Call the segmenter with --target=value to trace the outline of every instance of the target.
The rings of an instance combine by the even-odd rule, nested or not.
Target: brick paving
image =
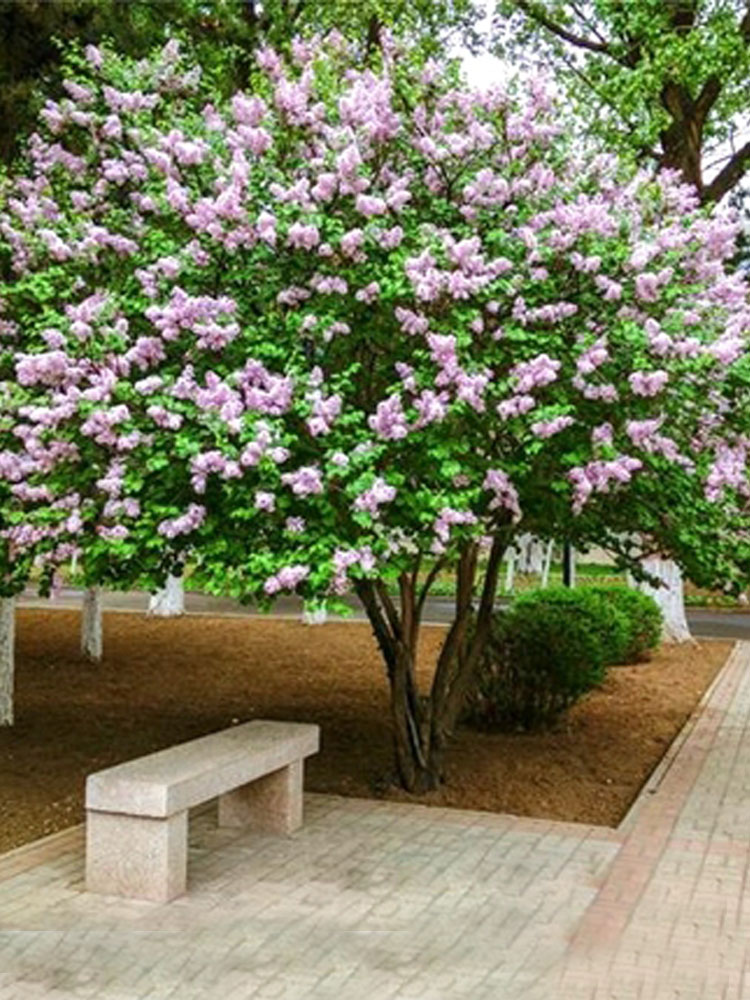
[[[669,756],[620,830],[321,795],[307,796],[305,826],[291,837],[258,836],[217,829],[213,808],[192,817],[188,894],[165,906],[83,893],[82,830],[78,827],[0,857],[0,1000],[307,1000],[672,1000],[748,1000],[750,975],[745,973],[750,926],[750,679],[750,644],[739,644],[676,752]]]

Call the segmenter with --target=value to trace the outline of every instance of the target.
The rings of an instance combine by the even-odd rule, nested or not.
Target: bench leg
[[[187,847],[187,811],[165,819],[134,816],[88,810],[86,824],[86,887],[88,891],[161,902],[166,902],[184,893],[186,885]]]
[[[286,767],[259,778],[252,782],[219,797],[218,824],[225,827],[246,827],[261,832],[290,834],[302,825],[303,791],[303,760],[299,760]]]

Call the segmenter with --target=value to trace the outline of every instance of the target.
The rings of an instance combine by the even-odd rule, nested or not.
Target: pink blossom
[[[311,466],[303,466],[293,472],[282,475],[281,480],[283,484],[290,487],[294,495],[302,497],[320,494],[324,491],[323,480],[319,469]]]
[[[429,322],[425,316],[402,307],[397,306],[393,312],[403,331],[410,335],[425,334],[429,328]]]
[[[287,241],[289,245],[297,249],[311,250],[319,244],[320,240],[320,236],[318,228],[313,225],[305,225],[299,222],[295,222],[289,229],[287,237]]]
[[[516,392],[520,394],[527,394],[530,390],[548,385],[556,380],[562,363],[549,357],[545,352],[528,361],[517,364],[511,369],[511,373],[517,380]]]
[[[497,412],[500,417],[505,420],[522,415],[535,407],[536,403],[535,398],[527,394],[521,394],[502,401],[497,405]]]
[[[647,372],[641,371],[635,372],[628,376],[628,381],[634,394],[641,396],[648,397],[654,396],[661,392],[669,380],[669,376],[667,372],[663,370],[657,370],[652,372]]]
[[[513,524],[521,520],[521,511],[518,493],[507,474],[501,470],[491,469],[487,472],[481,488],[493,493],[494,497],[489,506],[489,510],[506,509],[511,513]]]
[[[380,293],[380,287],[378,282],[371,282],[366,286],[358,290],[355,294],[355,300],[369,304],[370,304],[377,299]]]
[[[356,512],[366,512],[376,519],[380,516],[380,506],[391,502],[395,499],[397,492],[396,488],[390,485],[381,477],[377,477],[370,487],[356,497],[352,506]]]
[[[554,436],[575,423],[575,419],[571,416],[561,415],[549,420],[532,423],[530,429],[535,436],[545,439]]]
[[[272,512],[275,510],[276,502],[276,498],[273,493],[266,491],[256,491],[254,498],[254,505],[257,510]]]
[[[449,507],[444,507],[440,511],[433,525],[433,530],[438,539],[445,545],[449,540],[451,527],[455,525],[469,525],[476,524],[478,520],[475,514],[469,511],[462,511]]]
[[[331,200],[334,196],[336,192],[338,184],[338,178],[336,174],[328,172],[324,172],[319,175],[314,186],[312,187],[311,192],[312,196],[318,201],[326,202]]]
[[[340,242],[341,249],[344,254],[350,257],[355,257],[360,249],[364,241],[364,231],[358,228],[354,228],[343,235]]]
[[[369,217],[379,215],[385,214],[388,208],[387,203],[381,198],[363,194],[359,194],[356,198],[355,205],[356,210],[361,214]]]
[[[613,438],[613,429],[611,423],[604,423],[597,426],[592,430],[591,439],[593,445],[608,445],[612,444]]]
[[[408,435],[408,427],[405,413],[402,408],[401,400],[398,395],[392,395],[378,404],[376,413],[368,418],[368,425],[380,437],[386,440],[393,440],[402,439]]]
[[[267,595],[271,596],[277,593],[281,590],[293,590],[305,579],[309,576],[310,570],[310,566],[299,564],[284,567],[275,574],[267,579],[264,584],[264,591]]]
[[[572,469],[567,476],[574,485],[573,506],[574,513],[580,513],[594,492],[608,493],[613,485],[624,484],[630,481],[634,473],[643,467],[643,463],[638,459],[624,455],[619,455],[616,459],[607,461],[597,460],[589,463],[585,466]]]
[[[267,108],[264,102],[257,96],[248,96],[239,92],[232,98],[231,105],[233,115],[237,123],[252,126],[258,126],[263,120],[267,112]]]
[[[130,535],[130,531],[125,525],[107,526],[97,525],[96,530],[97,534],[102,538],[106,540],[113,541],[123,540]]]
[[[206,516],[206,508],[196,504],[190,504],[185,512],[177,517],[161,521],[157,529],[158,533],[167,538],[171,539],[181,535],[188,534],[202,525]]]

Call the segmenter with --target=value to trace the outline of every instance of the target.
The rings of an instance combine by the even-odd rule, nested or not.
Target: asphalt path
[[[188,592],[185,597],[186,613],[214,616],[228,615],[234,616],[263,617],[270,613],[271,617],[298,619],[302,616],[302,602],[294,597],[281,597],[268,614],[250,605],[243,605],[233,599]],[[692,608],[686,613],[691,630],[696,637],[739,639],[750,640],[750,611],[721,611],[712,609]],[[101,597],[104,610],[136,612],[146,612],[149,596],[146,592],[127,592],[105,591]],[[81,590],[74,588],[64,588],[60,593],[49,599],[40,598],[32,592],[22,595],[18,602],[23,606],[69,609],[79,608],[81,601]],[[426,602],[423,619],[427,624],[448,624],[452,619],[453,603],[451,598],[434,597]],[[365,620],[366,616],[360,604],[354,597],[348,601],[353,612],[346,619],[331,615],[328,620]]]

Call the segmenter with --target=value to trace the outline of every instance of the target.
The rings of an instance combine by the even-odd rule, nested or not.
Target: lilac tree
[[[253,92],[236,94],[226,107],[204,106],[196,79],[171,47],[158,61],[134,68],[96,50],[69,86],[70,101],[48,105],[25,171],[14,179],[0,223],[14,277],[0,291],[9,325],[3,364],[12,404],[11,434],[1,458],[12,479],[4,536],[15,552],[32,552],[52,572],[70,546],[81,546],[94,573],[120,582],[167,567],[192,551],[198,580],[209,589],[264,603],[293,590],[312,607],[355,590],[366,609],[387,670],[398,778],[411,791],[432,788],[442,779],[445,744],[459,716],[489,628],[503,553],[518,533],[612,544],[626,563],[638,564],[629,535],[634,522],[703,579],[738,578],[747,567],[748,542],[731,534],[744,515],[747,492],[747,288],[724,268],[737,228],[729,215],[706,218],[674,175],[622,177],[610,158],[585,159],[560,136],[553,99],[541,84],[516,98],[501,89],[472,92],[449,67],[412,62],[386,45],[381,71],[354,71],[341,38],[323,44],[296,43],[291,64],[263,49]],[[421,612],[438,572],[456,573],[455,611],[427,691],[418,687],[416,668]],[[699,528],[681,515],[698,508]]]

